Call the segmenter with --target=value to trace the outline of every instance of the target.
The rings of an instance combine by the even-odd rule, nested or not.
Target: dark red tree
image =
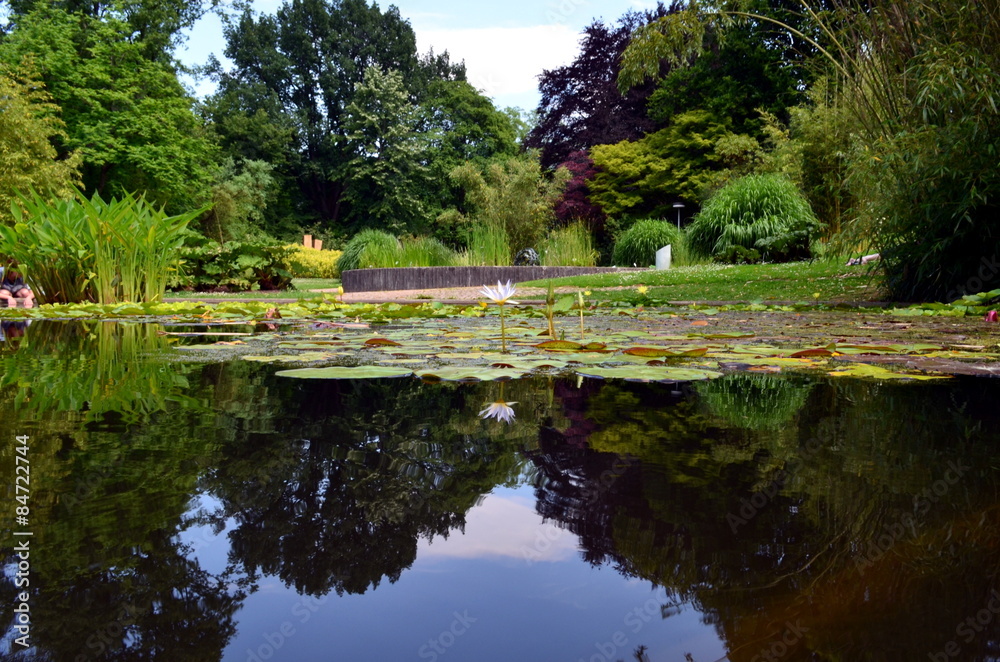
[[[588,198],[589,192],[587,187],[588,183],[598,172],[592,160],[586,151],[580,150],[571,153],[567,161],[559,165],[568,169],[572,176],[555,208],[555,213],[560,222],[564,224],[580,221],[586,224],[590,230],[595,232],[603,228],[606,217],[600,207],[590,202]]]
[[[613,27],[597,20],[584,30],[580,53],[570,65],[543,72],[540,78],[541,101],[538,107],[538,123],[525,141],[527,147],[541,150],[541,162],[544,168],[551,168],[567,161],[572,153],[599,144],[609,144],[636,139],[655,128],[654,122],[647,117],[646,102],[657,86],[653,82],[631,89],[624,97],[616,86],[621,56],[635,28],[679,9],[684,5],[678,0],[674,0],[668,9],[660,2],[655,10],[643,12],[627,12]]]

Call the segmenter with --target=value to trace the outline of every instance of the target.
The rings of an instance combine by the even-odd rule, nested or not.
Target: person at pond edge
[[[17,269],[18,263],[11,259],[3,271],[2,281],[0,281],[0,299],[3,299],[6,306],[11,307],[16,306],[15,298],[19,298],[23,299],[24,307],[29,308],[33,306],[34,296],[31,290],[25,283],[22,275]]]

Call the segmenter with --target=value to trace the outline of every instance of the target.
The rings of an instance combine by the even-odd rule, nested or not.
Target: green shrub
[[[542,243],[539,250],[542,266],[596,266],[598,254],[594,246],[593,237],[584,225],[580,223],[575,223],[566,227],[553,230]]]
[[[687,246],[693,253],[707,257],[729,255],[733,246],[758,250],[767,261],[785,261],[809,257],[810,241],[819,229],[820,225],[805,198],[792,182],[778,174],[745,176],[733,181],[714,194],[705,204],[687,230]]]
[[[23,208],[14,207],[15,226],[0,226],[0,252],[14,258],[22,265],[27,281],[40,301],[47,303],[94,301],[104,304],[123,302],[157,301],[161,298],[179,257],[187,226],[203,209],[176,216],[168,216],[139,197],[130,194],[106,201],[96,194],[89,200],[79,193],[71,200],[47,201],[36,195],[21,198]]]
[[[345,247],[338,261],[338,268],[341,273],[350,270],[361,268],[370,268],[378,262],[377,266],[394,266],[395,258],[400,249],[399,239],[383,231],[371,229],[365,229],[354,235]],[[389,264],[385,264],[385,260],[389,260]]]
[[[717,262],[728,264],[753,264],[760,263],[762,259],[761,253],[755,249],[749,249],[742,246],[732,245],[725,250],[715,255],[713,259]]]
[[[290,252],[289,268],[294,278],[320,278],[329,279],[338,278],[340,273],[337,267],[337,263],[342,253],[334,250],[319,250],[307,247],[301,244],[290,244],[286,246]]]
[[[290,286],[292,278],[291,265],[293,253],[291,248],[274,241],[244,242],[228,242],[223,245],[194,233],[190,233],[187,243],[182,249],[182,263],[180,272],[171,283],[172,289],[192,289],[196,291],[248,291],[256,288],[262,290],[284,290]]]
[[[620,235],[615,244],[612,255],[612,261],[614,265],[627,267],[632,266],[646,267],[654,264],[657,250],[667,245],[672,245],[672,257],[683,242],[683,234],[673,225],[666,221],[651,219],[638,220]]]

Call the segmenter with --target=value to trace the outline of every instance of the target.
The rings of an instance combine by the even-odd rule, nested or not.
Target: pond
[[[585,378],[557,372],[508,382],[427,383],[418,379],[309,380],[280,377],[281,366],[183,351],[182,327],[109,323],[36,322],[25,328],[5,324],[0,387],[5,438],[0,450],[4,576],[0,589],[5,631],[0,656],[13,660],[177,660],[242,662],[336,660],[539,661],[992,660],[1000,658],[1000,465],[997,453],[1000,382],[979,376],[916,383],[788,374],[734,373],[712,381],[666,384]]]

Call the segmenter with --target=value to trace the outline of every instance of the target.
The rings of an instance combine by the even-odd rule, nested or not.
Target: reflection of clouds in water
[[[535,512],[529,499],[502,497],[491,495],[486,497],[481,505],[470,510],[466,518],[465,532],[453,531],[447,539],[437,538],[431,543],[422,538],[419,544],[418,560],[462,558],[508,557],[535,562],[544,561],[554,562],[572,558],[578,550],[578,540],[575,535],[548,522],[543,522],[540,516]]]

